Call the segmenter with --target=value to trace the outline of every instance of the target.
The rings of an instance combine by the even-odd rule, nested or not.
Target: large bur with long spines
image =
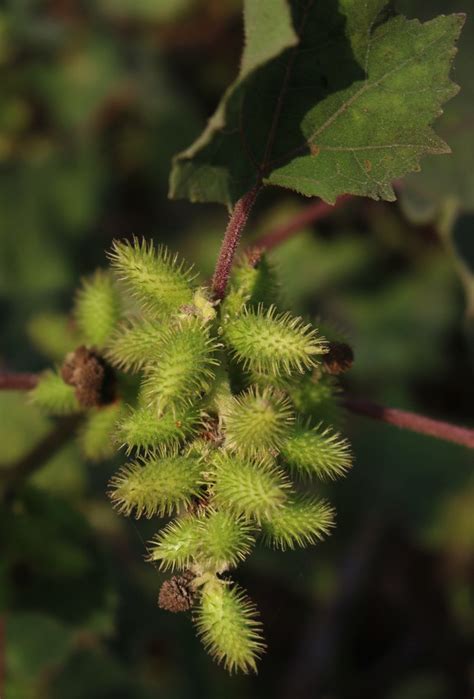
[[[119,513],[136,517],[167,518],[149,545],[149,560],[178,576],[173,591],[188,586],[185,609],[192,603],[199,636],[210,653],[229,670],[253,671],[265,646],[257,610],[244,591],[233,583],[229,573],[248,556],[258,541],[282,550],[317,543],[333,526],[333,509],[309,485],[309,479],[331,479],[344,474],[352,462],[349,445],[327,418],[338,414],[336,382],[325,374],[321,358],[327,350],[327,342],[312,325],[286,312],[279,313],[268,294],[277,288],[274,272],[265,260],[255,267],[245,258],[235,270],[226,300],[214,305],[205,288],[199,287],[189,269],[164,249],[136,240],[115,243],[110,256],[113,276],[96,275],[79,293],[76,311],[87,346],[100,352],[117,369],[119,380],[129,374],[128,397],[107,408],[95,408],[81,434],[89,452],[108,453],[99,442],[104,429],[112,430],[116,446],[129,458],[110,481],[110,495]],[[61,391],[60,378],[49,375],[36,391],[37,403],[49,403],[57,411],[74,408],[70,386]],[[96,310],[101,297],[107,305],[103,312]]]

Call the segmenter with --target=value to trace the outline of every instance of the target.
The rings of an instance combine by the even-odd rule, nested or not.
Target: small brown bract
[[[338,375],[350,369],[354,360],[354,356],[352,348],[348,344],[340,342],[331,342],[329,345],[329,351],[324,355],[322,359],[324,370],[331,375]]]
[[[100,355],[84,346],[80,346],[75,351],[68,354],[61,369],[61,375],[65,383],[74,387],[77,399],[82,406],[87,408],[99,406],[112,402],[115,397],[114,375],[111,369]]]
[[[193,606],[194,600],[194,592],[190,584],[193,577],[191,573],[187,573],[180,575],[174,575],[169,579],[164,581],[159,592],[158,603],[159,607],[166,610],[174,613],[187,611]]]

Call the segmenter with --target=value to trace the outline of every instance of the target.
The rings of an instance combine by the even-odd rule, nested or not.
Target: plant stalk
[[[389,408],[368,400],[349,397],[346,397],[343,402],[344,406],[351,412],[368,417],[405,429],[446,441],[452,442],[474,450],[474,429],[467,428],[436,420],[414,413],[393,408]]]
[[[37,385],[39,378],[39,374],[29,373],[22,373],[0,372],[0,390],[26,391],[32,389]]]
[[[236,250],[248,218],[261,186],[257,184],[240,199],[236,203],[229,220],[217,261],[212,283],[212,295],[215,300],[222,300],[225,296],[227,286]]]

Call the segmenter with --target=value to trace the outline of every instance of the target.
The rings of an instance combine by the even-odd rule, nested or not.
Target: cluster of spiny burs
[[[256,264],[246,257],[235,268],[225,300],[214,304],[206,287],[198,285],[191,271],[161,248],[136,240],[115,243],[109,255],[112,272],[100,272],[85,282],[76,299],[75,321],[85,343],[66,358],[61,370],[46,373],[33,392],[33,401],[56,414],[86,410],[80,438],[89,457],[108,456],[114,444],[126,453],[128,461],[110,481],[110,497],[120,513],[138,518],[166,518],[148,549],[148,559],[173,575],[163,583],[159,596],[159,605],[172,611],[190,610],[204,645],[228,670],[253,671],[264,646],[257,610],[241,588],[232,581],[232,570],[249,555],[257,540],[282,550],[317,543],[333,525],[333,509],[311,489],[309,479],[331,479],[343,474],[351,464],[350,447],[333,426],[338,421],[337,388],[333,374],[350,363],[343,345],[330,345],[313,326],[287,313],[279,313],[273,304],[278,292],[274,272],[263,258]]]

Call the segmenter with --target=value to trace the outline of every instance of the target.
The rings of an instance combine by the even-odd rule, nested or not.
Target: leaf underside
[[[386,10],[387,0],[338,0],[334,2],[246,0],[244,14],[246,41],[239,76],[226,92],[204,131],[194,144],[175,158],[170,183],[170,197],[200,201],[218,201],[231,206],[260,179],[265,183],[289,188],[308,196],[318,196],[332,204],[339,195],[346,193],[390,200],[395,198],[391,182],[409,172],[418,170],[421,155],[448,153],[450,149],[429,126],[440,113],[442,104],[456,94],[458,87],[448,78],[456,43],[464,21],[462,14],[442,16],[425,23],[394,15]]]

